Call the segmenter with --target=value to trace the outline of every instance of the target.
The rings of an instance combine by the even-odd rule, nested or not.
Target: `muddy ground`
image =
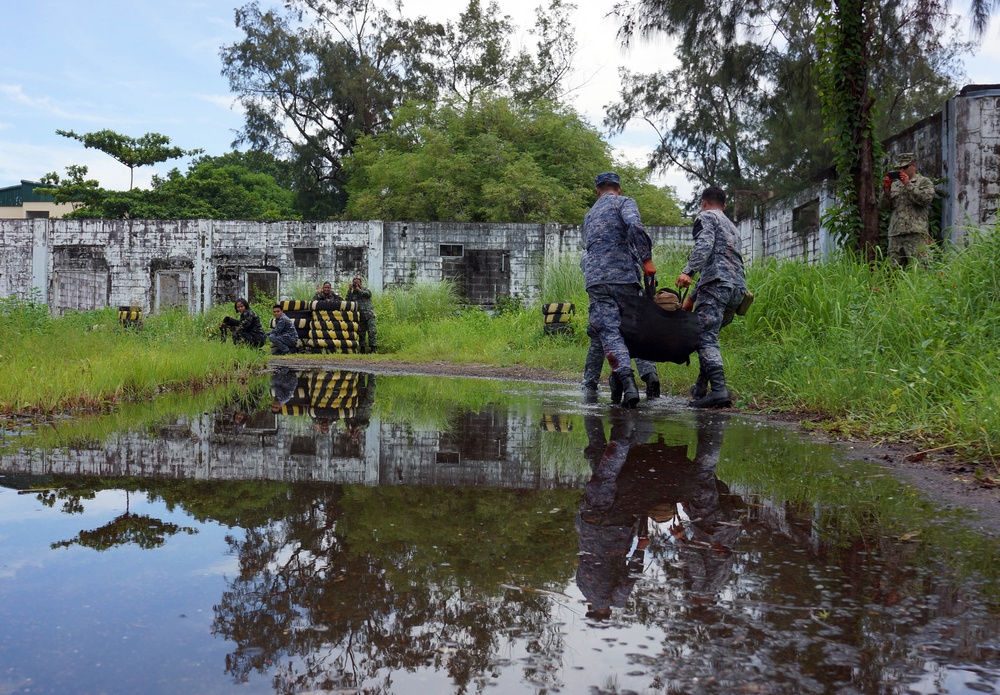
[[[802,427],[804,419],[790,414],[773,415],[730,409],[747,417],[758,418],[773,424],[797,429],[807,436],[850,449],[850,457],[886,466],[903,479],[926,492],[930,498],[950,507],[971,509],[980,517],[978,524],[988,535],[1000,537],[1000,485],[989,485],[975,474],[978,467],[995,474],[990,464],[980,466],[958,460],[946,450],[922,452],[917,447],[898,443],[880,443],[841,439],[815,433]],[[578,383],[578,378],[541,369],[521,367],[499,367],[476,364],[457,364],[440,362],[412,363],[378,360],[343,355],[314,358],[285,358],[271,363],[296,368],[328,368],[351,369],[389,375],[432,375],[524,381],[572,385]]]

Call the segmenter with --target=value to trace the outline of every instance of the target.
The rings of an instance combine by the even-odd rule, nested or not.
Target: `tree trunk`
[[[858,166],[855,177],[855,191],[860,221],[859,249],[864,253],[869,262],[875,259],[875,252],[880,240],[878,201],[875,186],[873,126],[872,111],[874,100],[870,95],[866,94],[861,106],[861,122],[868,125],[860,141]]]

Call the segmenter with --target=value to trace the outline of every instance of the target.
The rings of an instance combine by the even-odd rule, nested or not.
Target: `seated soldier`
[[[337,293],[333,289],[330,281],[325,281],[322,285],[318,287],[318,291],[314,294],[313,301],[342,301],[342,297]]]

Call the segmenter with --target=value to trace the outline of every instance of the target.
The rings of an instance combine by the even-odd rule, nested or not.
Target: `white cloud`
[[[242,113],[244,110],[241,103],[237,101],[235,96],[231,94],[198,94],[197,98],[218,107]]]
[[[31,110],[46,115],[69,120],[88,122],[98,122],[107,123],[109,119],[101,115],[87,113],[80,109],[71,110],[60,105],[48,97],[33,97],[25,93],[21,85],[9,84],[0,84],[0,94],[5,95],[10,101],[27,107]]]

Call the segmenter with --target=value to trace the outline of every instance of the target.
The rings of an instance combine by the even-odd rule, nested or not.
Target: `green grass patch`
[[[48,413],[71,410],[105,410],[126,403],[140,402],[166,391],[197,389],[213,384],[240,380],[263,367],[267,358],[264,352],[211,339],[226,308],[217,308],[202,315],[191,316],[178,309],[145,318],[141,331],[121,327],[114,309],[71,313],[59,318],[50,317],[46,307],[36,302],[8,298],[0,300],[0,321],[5,326],[0,339],[0,368],[5,376],[0,382],[0,414]]]

